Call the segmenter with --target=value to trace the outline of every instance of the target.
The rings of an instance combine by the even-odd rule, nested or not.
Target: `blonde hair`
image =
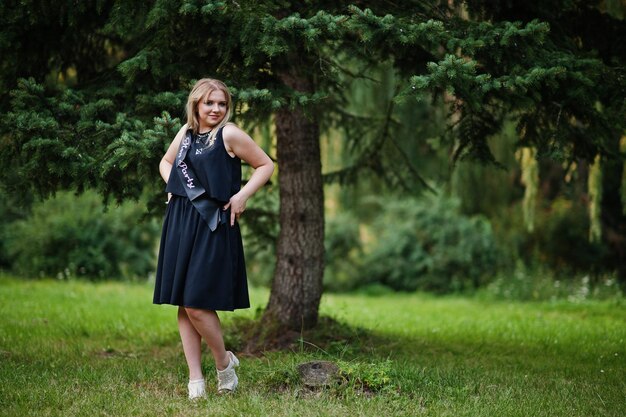
[[[223,92],[226,97],[227,109],[225,116],[219,124],[213,128],[209,136],[209,143],[213,142],[218,131],[222,127],[227,124],[232,114],[232,97],[228,88],[223,82],[215,79],[208,78],[204,78],[197,81],[189,94],[186,106],[187,121],[188,129],[192,130],[194,134],[198,134],[200,125],[198,118],[198,104],[214,91],[219,90]]]

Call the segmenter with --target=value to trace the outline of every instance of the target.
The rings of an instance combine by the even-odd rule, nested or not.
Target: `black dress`
[[[153,303],[158,304],[167,304],[211,310],[232,310],[250,307],[242,241],[239,225],[230,226],[230,210],[224,212],[222,208],[241,187],[241,160],[228,154],[224,146],[221,128],[217,133],[214,143],[206,144],[197,135],[189,136],[191,143],[183,160],[185,168],[193,170],[195,179],[206,191],[192,203],[188,196],[179,167],[174,164],[165,190],[173,194],[166,209],[160,245]],[[218,217],[217,227],[212,231],[207,220],[198,209],[199,200],[206,207],[215,207],[215,212]]]

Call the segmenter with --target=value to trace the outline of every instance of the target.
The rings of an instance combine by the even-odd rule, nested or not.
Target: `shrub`
[[[7,234],[7,251],[13,260],[11,269],[20,274],[30,276],[56,276],[60,278],[78,276],[93,278],[122,278],[147,277],[149,272],[155,270],[155,248],[159,227],[156,221],[140,221],[144,209],[142,204],[125,203],[117,207],[110,207],[105,212],[100,198],[96,193],[89,191],[77,197],[72,192],[60,192],[53,198],[35,204],[29,217],[12,223]]]
[[[269,286],[273,277],[276,260],[276,244],[279,232],[279,197],[276,187],[270,185],[262,188],[249,200],[243,219],[240,223],[243,237],[247,274],[248,279],[251,284],[258,286]]]
[[[541,265],[547,265],[555,271],[562,273],[589,273],[594,274],[610,272],[609,262],[604,262],[610,252],[604,242],[589,242],[589,216],[585,206],[563,198],[558,198],[550,203],[549,209],[540,211],[537,216],[537,229],[531,234],[525,235],[520,252],[521,255],[526,257],[527,263],[532,265],[533,261],[537,262]],[[534,258],[527,258],[530,254]]]
[[[12,262],[7,247],[7,242],[9,237],[12,224],[16,221],[27,217],[28,212],[22,207],[31,203],[32,196],[28,193],[24,193],[24,195],[17,195],[16,193],[7,191],[4,189],[0,189],[1,198],[0,199],[0,269],[10,269]]]
[[[358,273],[360,259],[362,256],[362,250],[360,237],[359,224],[352,212],[343,212],[326,219],[325,230],[325,262],[324,285],[326,289],[333,291],[344,291],[351,290],[360,285]]]
[[[427,196],[420,199],[408,199],[400,201],[377,200],[380,214],[371,225],[371,241],[366,244],[361,274],[369,283],[377,282],[397,290],[405,290],[409,291],[417,289],[440,292],[448,292],[479,287],[488,275],[493,275],[497,265],[498,253],[490,224],[485,218],[480,216],[468,217],[460,213],[458,199],[441,196],[437,197]]]

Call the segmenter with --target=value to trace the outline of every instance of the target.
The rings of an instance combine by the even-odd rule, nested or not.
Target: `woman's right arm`
[[[159,171],[163,180],[167,183],[168,180],[180,145],[180,143],[185,134],[187,130],[187,124],[184,124],[179,131],[174,139],[171,143],[168,149],[162,158],[159,164]]]

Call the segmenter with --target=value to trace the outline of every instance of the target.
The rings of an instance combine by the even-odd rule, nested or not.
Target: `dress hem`
[[[217,308],[202,306],[191,305],[177,304],[169,302],[153,302],[153,305],[168,305],[189,308],[193,308],[205,310],[218,311],[227,311],[232,312],[236,310],[246,309],[250,308],[250,305],[244,307],[224,308]]]

